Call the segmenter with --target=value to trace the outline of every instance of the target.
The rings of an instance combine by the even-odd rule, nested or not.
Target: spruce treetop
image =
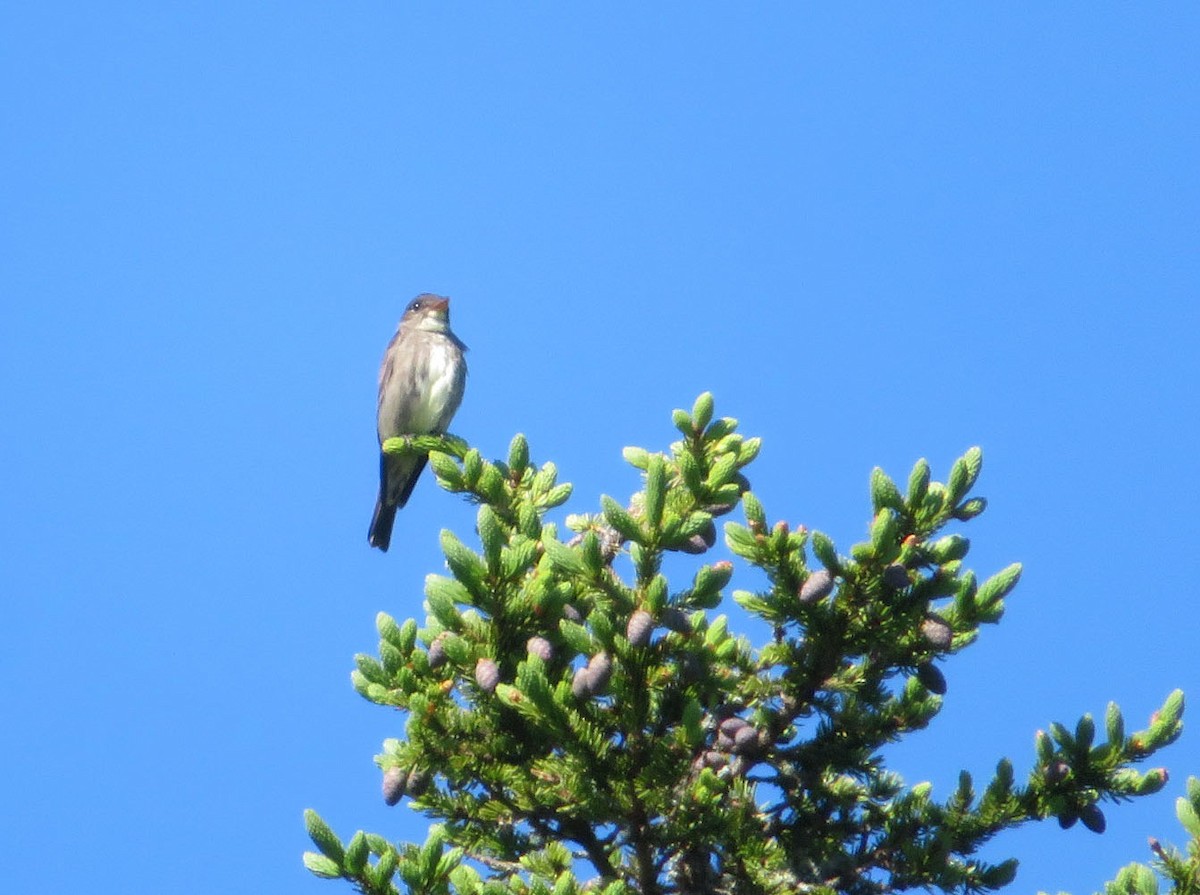
[[[305,817],[315,846],[304,860],[317,875],[349,880],[365,893],[684,895],[688,893],[886,893],[918,888],[957,892],[997,890],[1014,879],[1018,863],[979,861],[979,847],[1006,829],[1049,818],[1102,833],[1105,804],[1157,792],[1168,782],[1165,769],[1136,767],[1182,733],[1183,693],[1172,693],[1145,729],[1128,734],[1119,708],[1108,705],[1100,739],[1092,716],[1037,732],[1028,773],[1018,780],[1012,761],[999,757],[994,775],[979,788],[964,771],[954,792],[937,799],[928,783],[908,786],[886,765],[887,746],[933,722],[948,690],[944,660],[975,642],[983,625],[998,623],[1022,569],[1014,563],[981,581],[963,564],[971,544],[956,529],[985,510],[985,499],[973,495],[983,453],[974,447],[953,464],[944,483],[934,482],[928,462],[917,461],[903,490],[879,468],[872,472],[870,536],[844,553],[822,532],[773,520],[745,476],[762,443],[738,433],[735,419],[715,417],[711,394],[672,416],[680,436],[665,453],[626,447],[624,457],[641,475],[641,489],[626,502],[603,496],[595,512],[567,516],[564,533],[545,516],[572,496],[552,463],[534,466],[524,436],[514,437],[506,462],[489,461],[453,435],[390,439],[385,452],[425,451],[442,487],[479,505],[472,544],[445,530],[440,538],[449,574],[426,577],[425,624],[378,615],[378,655],[358,655],[352,684],[365,699],[404,711],[404,736],[386,740],[378,759],[386,803],[405,801],[434,821],[425,844],[402,844],[360,830],[344,844],[312,810]],[[1200,892],[1200,783],[1191,781],[1178,813],[1193,842],[1187,855],[1154,843],[1154,868],[1131,864],[1106,891],[1151,894],[1159,873],[1179,892]],[[722,607],[729,599],[770,626],[771,637],[757,646],[733,631]],[[730,591],[735,563],[705,560],[722,526],[727,549],[766,586]],[[691,580],[671,583],[661,569],[669,553],[696,556]]]

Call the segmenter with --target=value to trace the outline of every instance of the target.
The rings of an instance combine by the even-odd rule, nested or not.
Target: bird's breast
[[[437,346],[431,351],[426,372],[428,379],[425,397],[418,421],[419,431],[432,431],[444,428],[456,410],[461,399],[462,388],[460,369],[464,361],[458,349],[446,340],[446,344]]]
[[[398,435],[444,431],[461,402],[465,380],[465,362],[460,349],[452,340],[440,336],[416,340],[403,345],[394,362],[392,375],[387,377],[381,389],[379,412],[379,440]]]

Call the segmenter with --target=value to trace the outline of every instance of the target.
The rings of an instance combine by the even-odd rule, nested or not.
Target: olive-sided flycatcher
[[[396,333],[387,347],[379,374],[377,429],[379,442],[402,435],[441,434],[445,432],[463,397],[467,372],[464,352],[468,349],[449,329],[449,298],[423,293],[411,301],[405,310]],[[380,490],[368,536],[369,545],[388,550],[396,511],[405,505],[427,461],[427,455],[389,455],[380,451]]]

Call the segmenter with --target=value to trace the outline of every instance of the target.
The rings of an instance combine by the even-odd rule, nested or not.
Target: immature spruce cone
[[[607,688],[612,672],[612,659],[608,653],[602,651],[591,658],[587,666],[587,670],[591,678],[592,693],[601,693]]]
[[[529,638],[527,642],[527,653],[537,656],[544,661],[550,661],[553,655],[553,648],[549,641],[542,637],[536,635]]]
[[[741,718],[736,716],[731,716],[722,720],[718,725],[718,731],[732,737],[736,735],[737,731],[749,726],[748,722]]]
[[[497,664],[491,659],[487,657],[478,659],[475,669],[475,676],[476,682],[481,689],[488,693],[492,693],[499,682],[500,674]]]
[[[392,806],[398,803],[405,793],[407,775],[400,767],[390,767],[385,772],[382,779],[382,791],[385,804]]]
[[[747,730],[751,736],[755,735],[753,728],[743,718],[733,716],[724,719],[718,724],[715,745],[717,749],[723,752],[734,752],[740,735],[745,738]]]
[[[923,637],[935,650],[942,651],[949,649],[952,644],[953,634],[951,626],[939,616],[931,614],[922,621],[920,629]]]
[[[686,613],[675,607],[669,607],[663,611],[660,619],[661,623],[668,629],[681,634],[689,634],[692,630],[691,622]]]
[[[732,751],[736,754],[745,755],[757,752],[759,745],[759,735],[757,730],[751,726],[748,725],[738,730],[734,735]]]
[[[897,563],[892,563],[883,570],[882,579],[887,586],[893,589],[899,590],[908,587],[910,583],[907,570],[904,565]]]
[[[946,680],[942,672],[933,664],[925,664],[917,667],[917,677],[919,681],[927,690],[936,695],[945,695],[947,688]]]
[[[446,662],[447,657],[444,646],[445,634],[439,634],[431,644],[428,650],[428,660],[431,669],[436,669]]]
[[[429,772],[427,771],[414,768],[408,775],[405,788],[408,793],[415,797],[419,797],[428,789],[431,779]]]
[[[832,574],[828,570],[822,569],[810,574],[799,590],[798,597],[800,603],[806,605],[813,604],[829,596],[833,589],[834,581]]]
[[[1106,821],[1103,813],[1099,807],[1094,803],[1085,807],[1080,813],[1079,818],[1086,828],[1095,833],[1100,834],[1104,832],[1106,828]]]
[[[1048,764],[1044,771],[1044,777],[1046,782],[1053,785],[1061,782],[1065,780],[1070,771],[1068,764],[1061,760],[1057,760]]]
[[[576,669],[572,679],[572,694],[578,699],[585,699],[593,695],[590,672],[587,667]]]
[[[693,767],[697,770],[701,770],[707,768],[714,770],[719,770],[728,763],[728,758],[720,752],[715,750],[706,750],[693,761]]]
[[[626,636],[631,646],[638,648],[648,646],[654,629],[654,621],[649,612],[639,609],[631,615],[627,624]]]
[[[612,667],[611,657],[605,652],[601,652],[593,656],[585,667],[578,669],[573,676],[572,685],[572,693],[576,698],[583,699],[603,692],[607,685],[611,675]]]

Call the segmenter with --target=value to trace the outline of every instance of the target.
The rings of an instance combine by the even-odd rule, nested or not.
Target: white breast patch
[[[425,399],[414,416],[411,427],[414,432],[428,432],[444,427],[457,408],[457,402],[451,403],[455,388],[456,377],[453,361],[458,352],[452,344],[439,340],[440,344],[430,352],[428,369],[429,387],[425,394]]]

